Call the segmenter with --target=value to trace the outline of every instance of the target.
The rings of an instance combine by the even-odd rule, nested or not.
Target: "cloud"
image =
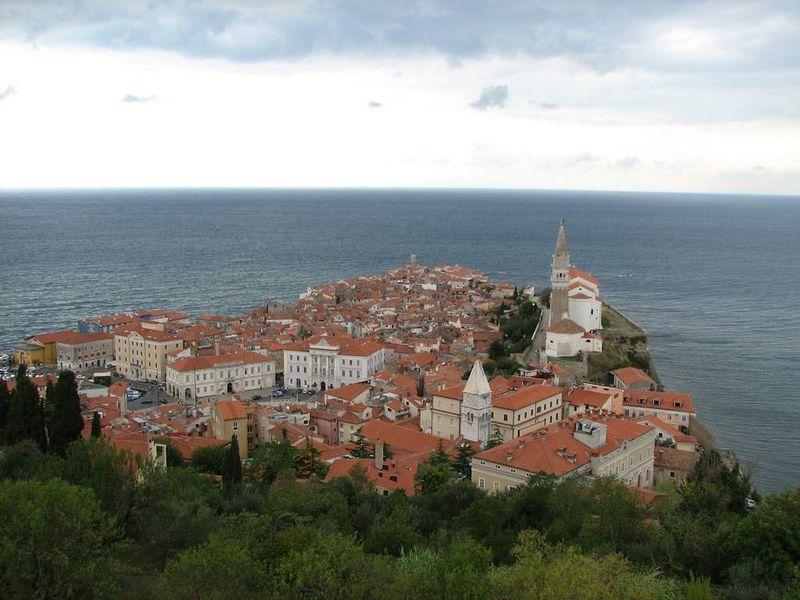
[[[635,168],[641,166],[641,161],[636,157],[626,157],[621,159],[616,162],[616,166],[624,168]]]
[[[0,92],[0,100],[3,100],[7,98],[18,91],[11,85],[8,85],[4,91]]]
[[[539,108],[547,110],[555,110],[559,108],[558,104],[554,103],[544,102],[534,102],[534,105],[538,107]]]
[[[383,106],[382,102],[372,101],[368,103],[368,106],[371,108],[379,108]]]
[[[491,86],[484,89],[478,99],[470,104],[471,107],[480,110],[486,110],[489,108],[505,108],[507,102],[509,98],[508,88],[505,84],[498,86]]]
[[[127,94],[122,98],[122,102],[127,103],[146,103],[153,102],[157,100],[157,96],[153,95],[146,96],[142,96],[131,94]]]
[[[793,69],[800,61],[800,46],[796,42],[800,20],[800,3],[783,0],[729,0],[722,11],[715,4],[684,0],[644,3],[637,0],[621,0],[610,3],[586,2],[537,3],[520,0],[500,4],[491,0],[434,0],[427,2],[339,2],[227,0],[207,1],[175,0],[141,0],[84,2],[4,0],[0,4],[0,39],[16,39],[31,43],[46,41],[127,49],[155,49],[173,51],[186,56],[222,58],[237,62],[296,58],[316,54],[395,56],[401,53],[440,54],[455,68],[476,57],[525,55],[546,59],[564,57],[605,72],[626,67],[656,66],[689,71],[701,65],[714,65],[738,71]]]

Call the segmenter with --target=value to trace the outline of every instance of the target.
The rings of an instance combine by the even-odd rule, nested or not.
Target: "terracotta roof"
[[[611,394],[596,391],[586,390],[581,388],[577,388],[570,391],[567,396],[567,399],[569,403],[575,406],[583,406],[587,405],[594,408],[602,408],[604,404],[612,398]]]
[[[628,389],[624,391],[623,402],[625,406],[675,411],[680,412],[693,413],[692,399],[690,395],[681,393],[673,392],[641,391]]]
[[[326,396],[330,396],[348,401],[352,401],[359,396],[370,389],[370,384],[364,383],[354,383],[338,388],[328,389],[324,392]]]
[[[634,367],[625,367],[611,371],[611,373],[615,375],[626,385],[630,385],[639,382],[646,382],[649,384],[655,384],[655,382],[646,372]]]
[[[584,329],[572,320],[568,319],[561,319],[546,329],[548,332],[564,334],[572,334],[583,333]]]
[[[216,403],[214,407],[217,412],[224,421],[237,420],[246,419],[246,414],[241,402],[237,400],[231,401],[221,401]]]
[[[686,471],[691,471],[699,460],[700,457],[698,453],[665,447],[655,447],[654,463],[656,467]]]
[[[455,443],[451,440],[444,440],[438,437],[396,425],[390,422],[377,419],[373,419],[365,424],[361,429],[361,435],[372,441],[381,440],[390,445],[391,449],[413,453],[429,452],[435,450],[441,441],[446,448],[450,447]]]
[[[575,267],[571,267],[569,271],[570,280],[571,279],[581,278],[594,284],[599,287],[599,282],[594,276],[587,272],[582,270]]]
[[[72,330],[61,330],[63,331],[49,332],[35,335],[30,337],[44,344],[53,343],[69,339],[78,333]]]
[[[178,359],[168,364],[166,368],[182,372],[213,368],[221,365],[238,363],[251,364],[268,362],[272,362],[272,358],[268,356],[264,356],[254,352],[246,350],[239,350],[232,353],[218,355],[200,356]]]
[[[573,423],[568,421],[547,427],[532,434],[513,439],[499,446],[479,453],[476,458],[489,462],[506,465],[532,473],[542,472],[559,476],[572,472],[590,463],[592,454],[605,455],[617,449],[625,442],[635,440],[653,429],[639,424],[632,420],[612,417],[605,420],[589,418],[607,427],[606,444],[593,450],[573,437],[574,427]],[[575,457],[573,463],[568,458],[569,454]]]
[[[492,399],[492,406],[508,410],[518,410],[553,396],[559,396],[564,392],[562,388],[539,386],[526,386],[516,391],[500,397]]]
[[[433,396],[446,398],[450,399],[461,400],[462,398],[464,389],[466,385],[466,382],[464,382],[454,386],[443,389],[436,392],[432,392]]]
[[[94,333],[88,333],[72,332],[71,335],[61,337],[55,342],[70,345],[75,345],[107,340],[113,340],[113,334],[100,332]]]

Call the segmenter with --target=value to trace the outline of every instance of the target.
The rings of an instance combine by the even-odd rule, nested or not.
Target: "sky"
[[[117,187],[423,187],[637,190],[800,195],[800,4],[795,0],[698,2],[633,0],[552,2],[452,0],[448,1],[174,0],[0,0],[0,188]]]

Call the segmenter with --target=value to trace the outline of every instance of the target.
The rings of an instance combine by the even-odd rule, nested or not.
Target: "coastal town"
[[[55,384],[59,370],[75,371],[86,438],[99,420],[99,432],[109,443],[170,470],[173,460],[190,461],[201,448],[237,446],[247,474],[248,459],[263,445],[284,440],[299,450],[310,447],[319,459],[326,482],[360,472],[384,495],[400,490],[410,497],[420,490],[419,468],[439,452],[469,461],[461,475],[489,494],[521,487],[533,475],[611,477],[651,499],[657,495],[653,488],[666,481],[678,486],[693,469],[705,447],[694,433],[696,414],[689,393],[664,389],[648,362],[636,361],[636,354],[607,356],[611,346],[619,347],[618,322],[637,327],[604,303],[598,279],[573,265],[563,221],[555,238],[550,285],[537,295],[535,288],[494,282],[482,273],[459,265],[424,266],[412,255],[407,264],[384,274],[342,280],[305,291],[296,302],[271,301],[242,315],[205,314],[194,316],[165,308],[83,318],[73,329],[32,334],[13,349],[13,358],[44,397],[49,382]],[[1,372],[10,391],[14,389],[16,369],[9,365]]]

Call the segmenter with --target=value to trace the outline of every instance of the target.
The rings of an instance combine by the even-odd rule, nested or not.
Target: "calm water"
[[[498,281],[546,286],[558,221],[565,217],[573,262],[599,276],[604,297],[648,330],[658,371],[668,388],[693,393],[699,414],[723,446],[735,449],[743,461],[754,464],[760,487],[773,491],[800,483],[800,428],[797,424],[798,394],[792,374],[800,359],[800,198],[554,192],[352,191],[258,191],[0,192],[3,260],[0,264],[0,347],[7,350],[27,334],[74,325],[78,318],[140,307],[168,307],[196,314],[207,311],[239,313],[273,297],[291,299],[310,286],[345,277],[384,271],[406,262],[412,252],[422,264],[459,263],[482,270]]]

